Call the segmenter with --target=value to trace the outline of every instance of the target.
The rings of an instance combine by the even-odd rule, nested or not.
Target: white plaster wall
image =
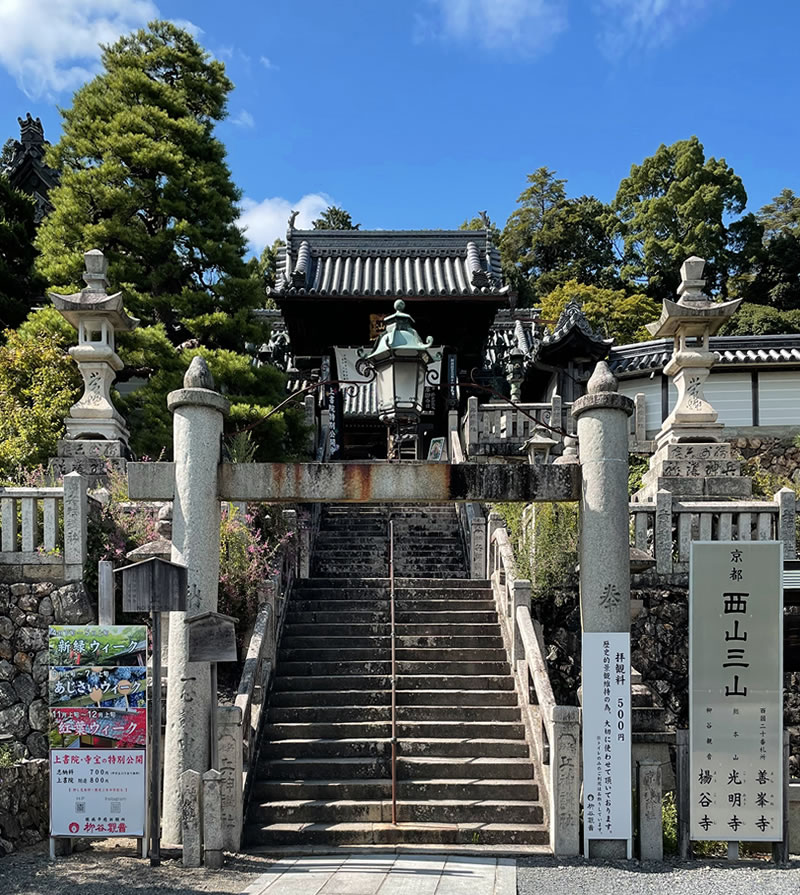
[[[779,425],[800,425],[800,371],[783,371],[759,372],[759,422],[760,426]]]

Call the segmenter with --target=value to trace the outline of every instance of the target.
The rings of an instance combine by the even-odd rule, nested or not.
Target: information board
[[[588,841],[594,839],[623,839],[628,841],[628,852],[630,856],[632,840],[630,685],[630,634],[621,632],[607,633],[584,632],[582,649],[584,805],[584,854],[589,855]]]
[[[782,840],[783,753],[782,620],[782,543],[764,541],[692,542],[690,562],[690,837],[695,840],[752,841],[778,841]]]
[[[144,836],[146,807],[147,686],[147,627],[136,626],[51,626],[49,633],[49,663],[51,836],[105,837],[110,836]]]

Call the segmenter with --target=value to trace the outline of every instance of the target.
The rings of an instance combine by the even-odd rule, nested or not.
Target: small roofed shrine
[[[515,293],[502,279],[499,248],[492,243],[489,230],[370,231],[295,230],[292,215],[285,244],[279,251],[276,285],[268,291],[280,309],[291,349],[290,369],[296,389],[316,380],[338,380],[342,385],[329,387],[325,400],[330,412],[337,457],[354,459],[386,456],[386,431],[379,419],[374,383],[365,383],[356,370],[358,349],[373,345],[383,332],[385,318],[393,313],[395,300],[402,299],[413,316],[417,331],[442,353],[429,377],[447,388],[427,387],[419,431],[419,456],[425,456],[431,438],[446,434],[447,407],[457,406],[460,396],[456,383],[469,381],[472,370],[483,369],[483,345],[498,310],[514,305]]]

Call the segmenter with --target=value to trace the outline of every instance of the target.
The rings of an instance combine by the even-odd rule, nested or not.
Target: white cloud
[[[607,57],[615,59],[627,52],[653,49],[670,42],[677,33],[694,26],[716,0],[598,0],[597,9],[603,21],[598,37],[600,48]]]
[[[249,129],[255,127],[255,120],[252,114],[246,110],[242,110],[230,120],[233,125]]]
[[[20,89],[33,100],[76,88],[97,73],[100,54],[99,43],[113,43],[121,35],[144,25],[149,21],[159,17],[159,11],[153,0],[0,0],[0,63],[15,79]],[[188,22],[180,23],[197,34],[201,30]]]
[[[432,37],[472,45],[480,45],[489,50],[513,51],[521,55],[529,56],[549,48],[556,36],[567,27],[566,0],[426,0],[430,12],[417,15],[417,36],[421,39]]]
[[[277,70],[277,66],[266,56],[262,55],[259,60],[262,66],[269,70]]]
[[[294,209],[299,212],[295,224],[296,229],[311,229],[312,222],[329,206],[335,204],[334,200],[325,194],[305,194],[298,200],[293,202],[281,197],[267,198],[260,202],[246,197],[241,202],[242,213],[239,220],[239,225],[246,234],[250,247],[258,253],[267,245],[271,245],[277,238],[285,238],[289,216]]]

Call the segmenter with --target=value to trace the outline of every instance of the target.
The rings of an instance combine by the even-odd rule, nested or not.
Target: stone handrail
[[[88,480],[76,472],[67,474],[60,487],[0,487],[0,564],[15,567],[12,576],[35,577],[45,565],[49,576],[61,572],[65,580],[81,580],[87,553],[86,533],[89,504],[87,493]]]
[[[558,429],[565,429],[568,435],[573,433],[573,421],[568,409],[571,405],[563,403],[559,395],[554,395],[549,403],[497,403],[480,405],[477,397],[468,398],[467,411],[463,424],[463,431],[467,457],[481,455],[518,455],[526,440],[532,435],[535,424],[534,419]],[[558,432],[552,432],[552,437],[560,439]]]
[[[530,611],[531,586],[529,581],[517,578],[511,544],[506,530],[497,514],[491,513],[489,519],[490,539],[489,572],[504,640],[510,653],[528,739],[532,746],[537,778],[540,784],[553,854],[560,856],[578,855],[579,851],[580,744],[580,711],[577,707],[556,705],[547,669],[541,626],[532,619]]]
[[[486,519],[479,503],[474,502],[456,503],[456,510],[463,544],[470,568],[470,578],[475,579],[484,579],[486,575]],[[455,464],[465,463],[465,458],[457,426],[450,429],[450,463]]]
[[[775,494],[773,501],[684,501],[675,499],[670,491],[662,490],[658,491],[654,502],[642,503],[630,502],[631,524],[634,546],[649,553],[655,560],[655,571],[658,576],[687,573],[689,569],[690,544],[694,540],[779,540],[784,543],[784,559],[794,559],[798,553],[795,529],[796,509],[796,496],[790,488],[784,488]]]

